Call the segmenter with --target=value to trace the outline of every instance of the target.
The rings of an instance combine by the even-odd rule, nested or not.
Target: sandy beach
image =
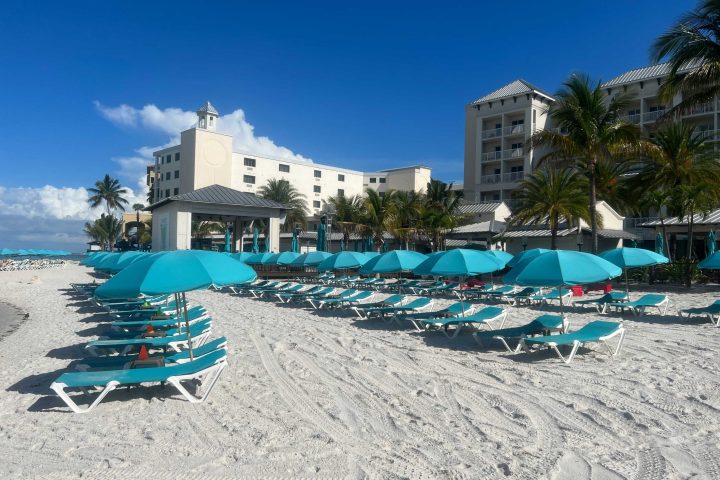
[[[90,281],[87,268],[72,266],[59,270],[0,272],[0,302],[7,302],[30,314],[28,320],[0,342],[0,457],[0,478],[397,478],[708,479],[720,478],[720,379],[717,352],[720,347],[720,332],[705,319],[681,320],[674,313],[683,306],[708,304],[720,295],[719,287],[696,287],[689,293],[672,293],[668,316],[624,317],[627,334],[624,351],[613,360],[603,352],[583,349],[569,367],[549,352],[511,355],[498,349],[480,350],[467,334],[450,341],[440,333],[419,333],[378,322],[307,310],[210,291],[194,292],[189,298],[206,306],[214,318],[214,336],[225,335],[229,340],[229,365],[206,403],[191,405],[170,388],[154,387],[115,391],[91,414],[74,415],[48,387],[83,352],[82,347],[105,329],[94,309],[68,292],[68,283]],[[507,325],[522,325],[545,310],[512,307]],[[595,313],[570,311],[571,330],[601,316]],[[451,301],[438,300],[436,308]]]

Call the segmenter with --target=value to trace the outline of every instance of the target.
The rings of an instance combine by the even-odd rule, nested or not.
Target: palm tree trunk
[[[592,253],[595,254],[598,252],[598,236],[596,202],[596,183],[595,170],[597,161],[594,157],[590,162],[589,177],[589,209],[591,220],[591,243]]]
[[[661,223],[662,233],[666,251],[667,251],[667,256],[670,262],[671,263],[672,263],[672,259],[670,250],[669,241],[668,241],[666,225],[664,223],[664,219],[662,218],[660,219]]]
[[[692,268],[693,242],[693,219],[694,213],[692,208],[689,213],[688,226],[687,255],[686,264],[686,286],[689,288],[692,284]]]

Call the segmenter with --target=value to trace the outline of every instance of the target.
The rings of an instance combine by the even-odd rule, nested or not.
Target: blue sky
[[[365,170],[420,163],[432,166],[435,178],[461,180],[464,130],[464,104],[514,79],[523,78],[553,93],[571,72],[588,72],[593,78],[606,79],[649,62],[649,44],[682,13],[694,7],[695,2],[674,0],[534,1],[507,2],[360,2],[354,7],[342,2],[4,2],[0,25],[0,75],[3,113],[0,117],[0,188],[86,187],[109,171],[134,188],[138,180],[112,159],[136,156],[138,147],[164,145],[171,136],[161,129],[117,124],[101,114],[95,102],[112,108],[125,104],[138,109],[147,105],[192,110],[209,98],[223,114],[242,108],[255,133],[317,162]]]

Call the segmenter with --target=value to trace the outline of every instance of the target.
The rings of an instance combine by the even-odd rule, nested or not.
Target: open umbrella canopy
[[[88,260],[85,265],[90,267],[94,267],[106,258],[111,258],[120,254],[117,252],[102,252],[96,255],[95,255]]]
[[[95,293],[98,298],[127,299],[140,297],[144,295],[157,295],[183,292],[206,288],[212,285],[220,286],[245,283],[254,280],[257,275],[251,268],[221,253],[206,251],[181,250],[155,254],[131,264],[98,288]]]
[[[15,255],[16,251],[12,249],[4,248],[3,247],[0,251],[0,255]]]
[[[230,254],[229,256],[234,259],[239,261],[244,262],[255,254],[248,252],[237,252],[239,253]]]
[[[503,262],[507,265],[514,257],[513,255],[505,251],[501,250],[486,250],[485,252],[488,254],[493,256],[497,258]]]
[[[367,252],[362,252],[364,255],[370,259],[375,257],[381,255],[381,253],[374,251],[365,251]]]
[[[484,251],[465,249],[455,249],[432,255],[426,260],[413,270],[415,274],[420,275],[445,276],[470,276],[493,272],[504,268],[506,263]]]
[[[349,252],[340,252],[333,254],[321,262],[318,266],[319,271],[352,269],[357,268],[365,264],[369,259],[365,254],[357,252]]]
[[[245,260],[245,263],[249,265],[261,264],[266,260],[274,254],[267,252],[263,252],[265,253],[256,253],[249,257]]]
[[[121,253],[105,256],[94,265],[95,270],[115,273],[120,271],[132,263],[149,255],[148,253],[135,251],[129,251]]]
[[[520,252],[514,256],[511,260],[506,263],[506,267],[513,267],[518,264],[524,260],[534,257],[547,252],[551,251],[551,250],[540,248],[532,249]]]
[[[616,248],[599,253],[598,256],[621,268],[628,268],[650,266],[669,262],[668,258],[652,251],[640,248]]]
[[[720,252],[715,252],[714,254],[710,255],[697,264],[700,269],[711,269],[715,270],[720,269]]]
[[[366,274],[377,273],[394,273],[411,271],[428,258],[426,255],[414,251],[404,250],[394,250],[374,257],[367,261],[360,269],[360,273]]]
[[[300,255],[295,252],[283,252],[279,253],[272,254],[267,258],[261,262],[264,265],[288,265],[292,263]]]
[[[323,251],[315,251],[313,252],[308,252],[300,255],[291,262],[290,266],[296,267],[315,266],[319,265],[322,261],[331,256],[331,254],[327,252]]]
[[[516,265],[504,278],[504,283],[540,287],[545,286],[552,287],[582,285],[604,281],[614,278],[622,274],[622,269],[604,259],[592,254],[577,251],[559,250],[545,252],[525,260]]]

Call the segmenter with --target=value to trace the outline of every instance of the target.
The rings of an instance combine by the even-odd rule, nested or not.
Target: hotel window
[[[290,168],[289,165],[281,164],[279,164],[279,171],[282,172],[288,173],[290,172]]]
[[[170,195],[170,189],[166,189],[165,192],[165,197],[169,197]]]
[[[385,192],[379,192],[379,196],[382,197],[386,196],[385,195]]]
[[[314,185],[313,188],[314,193],[321,193],[321,186],[319,185]]]
[[[172,155],[168,154],[166,160],[167,163],[170,163],[172,159]]]
[[[314,170],[314,177],[317,178],[321,178],[322,176],[322,172],[319,170]]]
[[[255,184],[255,176],[248,175],[244,175],[243,178],[244,183],[249,184]]]
[[[171,178],[171,172],[167,171],[169,172],[166,172],[165,176],[165,180],[170,180]]]
[[[166,157],[162,156],[160,158],[160,163],[163,164],[165,163],[165,158]]]
[[[244,165],[248,167],[256,167],[256,160],[251,158],[244,158]]]
[[[174,178],[177,179],[179,178],[180,171],[179,170],[175,170],[174,173]]]
[[[179,193],[179,188],[174,188],[173,196],[174,195],[178,195]]]
[[[338,174],[338,181],[343,182],[345,181],[345,176],[342,174]]]
[[[386,183],[386,178],[384,177],[380,177],[379,179],[379,183]]]
[[[178,152],[179,153],[175,153],[175,161],[179,161],[180,159],[180,153]]]
[[[317,209],[321,208],[321,202],[319,201],[313,201],[313,208]]]
[[[376,183],[377,181],[378,180],[374,177],[372,177],[369,179],[369,183]]]
[[[344,196],[344,189],[338,189],[337,191],[337,195],[340,196]]]

